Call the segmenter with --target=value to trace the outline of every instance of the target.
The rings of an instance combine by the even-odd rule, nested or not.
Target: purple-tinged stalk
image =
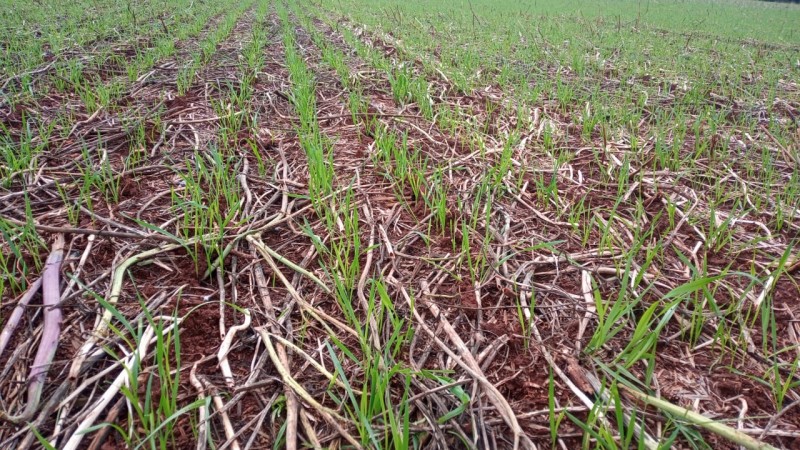
[[[23,315],[25,309],[30,301],[40,289],[42,285],[42,278],[40,277],[32,284],[19,300],[14,310],[8,319],[0,335],[0,355],[1,357],[6,347],[11,340],[11,337],[19,324]]]
[[[30,420],[38,408],[49,368],[57,350],[62,319],[60,307],[60,271],[64,250],[64,235],[58,234],[46,263],[41,281],[43,295],[44,323],[42,336],[28,379],[28,400],[24,412],[19,416],[6,416],[0,413],[0,418],[11,422],[18,423]]]

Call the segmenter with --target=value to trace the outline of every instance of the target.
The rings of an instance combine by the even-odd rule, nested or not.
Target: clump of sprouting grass
[[[350,111],[352,123],[359,124],[359,117],[368,113],[368,104],[360,87],[357,86],[348,93],[348,106]]]
[[[96,192],[100,192],[108,203],[118,203],[120,190],[121,179],[111,166],[107,150],[103,149],[97,149],[97,156],[92,155],[88,148],[84,147],[81,150],[82,158],[78,166],[81,175],[80,186],[81,197],[89,209],[92,210],[92,194]]]
[[[138,167],[144,162],[147,157],[148,135],[147,126],[145,121],[138,121],[132,125],[127,131],[130,142],[128,148],[128,154],[125,158],[124,163],[125,170],[129,170]],[[153,120],[152,128],[157,131],[162,125],[160,114],[156,114]]]
[[[374,162],[377,166],[382,168],[387,178],[393,182],[395,193],[399,201],[407,206],[406,189],[411,192],[411,201],[415,202],[421,199],[425,183],[425,170],[427,166],[427,160],[417,148],[409,149],[408,136],[405,132],[400,138],[384,127],[379,127],[375,133],[375,152],[373,156]]]
[[[57,182],[56,182],[55,186],[61,200],[64,205],[69,223],[73,226],[77,226],[80,213],[80,203],[72,200],[68,188]]]
[[[284,34],[284,43],[286,50],[286,61],[292,85],[292,101],[300,120],[301,133],[313,133],[317,127],[316,114],[316,94],[313,75],[306,65],[302,58],[296,51],[294,47],[295,44],[293,36],[289,34]]]
[[[344,230],[339,233],[339,239],[332,239],[329,246],[330,268],[338,274],[336,284],[340,283],[341,293],[348,292],[354,292],[358,279],[361,274],[361,265],[360,260],[363,247],[360,236],[360,219],[357,205],[352,189],[347,189],[331,204],[335,205],[335,210],[331,212],[339,218]]]
[[[41,253],[47,249],[47,245],[38,234],[33,224],[33,216],[30,207],[30,199],[26,194],[25,201],[26,224],[22,225],[17,225],[0,218],[0,235],[4,243],[0,248],[0,298],[8,298],[4,296],[8,290],[14,295],[20,295],[27,286],[26,281],[29,275],[42,268]],[[31,259],[26,258],[28,255]]]
[[[25,180],[24,173],[32,167],[36,166],[36,160],[47,147],[54,128],[54,123],[37,125],[27,117],[23,115],[21,129],[18,138],[13,137],[11,129],[0,123],[0,187],[9,188],[17,176]]]
[[[255,76],[261,69],[264,66],[265,60],[264,54],[262,50],[267,42],[267,36],[262,24],[256,24],[253,29],[250,43],[243,49],[244,66],[251,76]]]
[[[223,253],[227,227],[237,219],[241,206],[241,186],[236,177],[238,163],[235,157],[227,154],[220,148],[212,147],[203,153],[195,153],[193,158],[186,161],[186,171],[179,173],[184,186],[181,191],[172,190],[172,202],[175,209],[181,212],[175,235],[180,238],[188,240],[201,236],[206,236],[203,243],[197,242],[191,255],[197,265],[200,247],[202,246],[207,260],[207,267],[211,267]]]
[[[186,94],[196,78],[197,72],[202,65],[202,57],[201,53],[196,53],[192,55],[188,64],[180,69],[176,78],[178,94],[182,96]]]
[[[448,191],[446,181],[444,176],[444,172],[441,168],[437,168],[429,178],[426,184],[426,192],[423,198],[428,209],[433,215],[433,219],[430,223],[430,226],[436,228],[439,232],[443,232],[447,230],[449,208],[448,210]]]
[[[514,150],[519,141],[517,134],[513,134],[507,138],[504,144],[500,159],[490,170],[489,175],[492,181],[494,190],[499,190],[504,185],[504,181],[511,172],[512,170],[512,160]]]
[[[414,211],[408,201],[415,202],[422,200],[430,212],[434,214],[434,221],[430,224],[442,232],[447,229],[449,209],[448,204],[448,194],[443,169],[435,169],[431,175],[427,175],[428,160],[418,149],[409,147],[407,134],[403,134],[400,138],[383,126],[377,126],[373,133],[375,137],[375,152],[372,156],[373,163],[383,171],[384,175],[392,184],[397,200],[410,211]],[[406,196],[410,192],[410,199]]]
[[[344,54],[322,39],[319,33],[313,33],[312,35],[317,45],[322,47],[322,60],[335,70],[343,87],[347,88],[351,87],[351,75],[350,70],[345,63]]]
[[[309,193],[313,201],[320,201],[329,195],[332,191],[335,174],[333,168],[333,158],[332,147],[327,138],[316,132],[301,138],[301,145],[308,159],[309,175]]]
[[[429,91],[430,90],[429,83],[422,77],[415,77],[411,82],[409,88],[409,94],[414,101],[424,117],[429,120],[433,120],[433,102],[431,99]]]
[[[212,106],[219,120],[219,125],[218,134],[221,145],[226,146],[236,142],[239,133],[253,126],[251,122],[252,115],[248,114],[253,93],[253,77],[248,75],[243,77],[240,83],[235,86],[228,81],[226,88],[222,90],[226,94],[219,100],[212,100]]]
[[[407,67],[398,67],[388,73],[388,77],[394,99],[401,104],[404,104],[411,99],[411,73]]]

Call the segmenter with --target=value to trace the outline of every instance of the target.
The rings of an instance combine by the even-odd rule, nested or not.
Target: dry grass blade
[[[342,426],[350,421],[337,413],[325,407],[318,402],[293,378],[287,367],[285,367],[278,356],[272,343],[271,337],[268,331],[263,328],[257,329],[262,339],[273,363],[280,374],[285,384],[291,387],[294,392],[304,401],[311,405],[329,424],[337,430],[342,437],[357,449],[363,448],[359,442]]]
[[[248,235],[247,240],[252,243],[255,247],[259,251],[274,273],[284,285],[292,297],[304,311],[319,321],[324,327],[329,328],[328,322],[343,332],[348,333],[356,338],[358,335],[354,330],[339,320],[322,311],[316,309],[301,296],[280,270],[270,254],[263,247],[263,243],[260,244],[260,240],[252,235]],[[304,272],[308,272],[303,269],[293,264],[296,267]]]
[[[246,330],[250,328],[251,318],[251,314],[249,310],[245,309],[243,312],[244,316],[244,320],[241,324],[231,327],[227,332],[224,338],[217,354],[218,362],[226,384],[231,390],[235,390],[235,384],[229,361],[228,360],[228,356],[233,340],[238,332]]]
[[[296,394],[290,386],[286,385],[284,391],[287,402],[287,423],[286,432],[287,448],[296,448],[297,444],[297,432],[296,419],[300,406]],[[273,333],[278,333],[280,329],[274,313],[274,306],[271,299],[266,281],[261,266],[257,265],[253,270],[258,290],[264,304],[264,312],[270,322],[269,326]],[[290,344],[287,340],[281,340],[277,347],[277,353],[282,365],[289,368],[289,361],[288,354],[284,346]]]
[[[425,323],[423,319],[413,306],[413,302],[403,286],[398,286],[418,323],[443,351],[447,354],[485,389],[491,401],[511,429],[514,439],[513,448],[518,448],[520,444],[527,449],[535,449],[536,447],[520,427],[515,414],[505,398],[492,383],[487,380],[478,363],[463,341],[458,335],[449,322],[434,303],[429,303],[428,307],[434,317],[439,319],[440,325],[456,349],[458,353],[453,352],[448,345],[439,339],[433,331]],[[427,287],[422,288],[427,292]]]

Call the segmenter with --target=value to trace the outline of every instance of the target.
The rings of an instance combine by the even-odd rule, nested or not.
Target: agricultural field
[[[800,5],[740,0],[446,0],[92,0],[0,1],[0,448],[115,449],[413,448],[418,449],[670,448],[733,449],[799,448],[800,430]]]

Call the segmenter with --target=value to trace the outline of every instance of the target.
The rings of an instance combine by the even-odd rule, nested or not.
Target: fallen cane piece
[[[60,269],[63,258],[64,236],[58,233],[52,247],[51,252],[46,262],[42,279],[43,302],[44,308],[44,322],[42,336],[28,379],[28,395],[27,404],[23,413],[18,416],[7,416],[0,412],[0,419],[16,423],[27,422],[33,417],[38,408],[49,368],[57,351],[62,317],[59,305],[60,295]]]
[[[1,357],[22,317],[25,308],[36,293],[40,290],[42,283],[42,278],[40,277],[31,285],[22,297],[21,297],[12,313],[8,318],[6,323],[0,335],[0,355]]]

